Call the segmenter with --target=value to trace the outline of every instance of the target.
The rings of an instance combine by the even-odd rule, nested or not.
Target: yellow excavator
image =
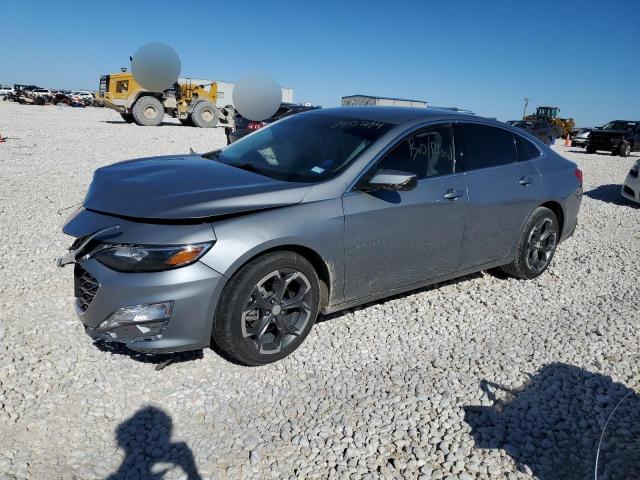
[[[209,82],[202,84],[194,84],[189,77],[185,80],[176,82],[171,88],[160,92],[146,90],[137,83],[132,73],[124,71],[107,75],[100,76],[99,97],[106,106],[119,112],[126,122],[146,126],[156,126],[160,124],[165,114],[178,119],[184,125],[192,125],[203,128],[215,127],[219,123],[221,113],[216,105],[217,95],[217,86],[215,82]],[[228,112],[222,112],[225,117]]]
[[[560,118],[557,116],[560,110],[558,107],[544,106],[538,106],[535,114],[528,115],[523,117],[523,120],[528,121],[545,121],[551,124],[555,138],[561,137],[566,138],[566,136],[572,132],[575,126],[574,118]]]

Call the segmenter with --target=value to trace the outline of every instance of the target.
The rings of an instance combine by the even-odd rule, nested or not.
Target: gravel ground
[[[619,188],[637,154],[629,158],[585,154],[582,148],[553,147],[578,163],[585,176],[585,193],[577,233],[560,247],[548,272],[534,281],[524,282],[485,272],[323,318],[297,352],[279,363],[259,368],[236,366],[209,349],[201,355],[182,355],[160,372],[155,370],[162,358],[137,356],[95,346],[85,334],[73,311],[72,269],[57,269],[52,261],[71,243],[60,231],[67,213],[57,211],[81,201],[95,168],[126,158],[212,149],[225,143],[223,131],[182,127],[176,123],[144,128],[126,124],[111,110],[24,106],[0,101],[0,134],[11,137],[0,149],[0,478],[148,478],[151,473],[168,478],[510,478],[572,479],[592,477],[597,442],[607,417],[620,399],[625,398],[610,421],[600,458],[602,478],[640,478],[640,401],[639,330],[640,210],[619,196]]]

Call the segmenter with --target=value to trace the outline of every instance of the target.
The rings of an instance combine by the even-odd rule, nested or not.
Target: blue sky
[[[0,0],[0,83],[32,83],[51,88],[97,88],[98,76],[129,65],[128,56],[145,43],[156,40],[170,44],[181,55],[183,75],[234,81],[253,71],[270,73],[281,85],[294,87],[296,101],[307,101],[324,106],[338,106],[341,96],[357,93],[423,99],[437,106],[455,106],[503,120],[521,117],[524,97],[531,97],[529,112],[537,105],[560,105],[562,116],[573,116],[580,126],[596,126],[615,118],[640,119],[640,0],[584,1],[347,1],[259,1],[179,2],[175,1],[107,2],[28,1]]]

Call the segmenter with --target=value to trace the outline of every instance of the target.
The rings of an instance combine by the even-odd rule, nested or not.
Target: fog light
[[[109,330],[118,327],[132,325],[140,325],[159,322],[167,323],[172,313],[173,301],[167,302],[133,306],[121,308],[113,313],[104,321],[99,325],[98,330],[103,331]]]

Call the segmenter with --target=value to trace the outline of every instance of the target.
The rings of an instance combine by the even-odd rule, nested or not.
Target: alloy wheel
[[[526,254],[526,264],[529,269],[537,273],[543,271],[548,265],[553,255],[557,242],[557,232],[553,222],[550,218],[546,217],[538,221],[531,230],[527,241]]]
[[[312,315],[313,293],[310,281],[304,273],[291,268],[284,268],[272,272],[262,278],[255,284],[244,304],[242,312],[241,324],[243,337],[253,351],[262,354],[271,354],[279,352],[297,338],[304,330]]]

